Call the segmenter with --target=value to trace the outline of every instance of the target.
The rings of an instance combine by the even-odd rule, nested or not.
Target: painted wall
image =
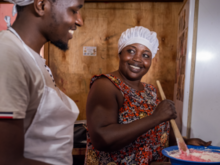
[[[220,90],[219,86],[220,82],[220,73],[219,75],[220,67],[219,63],[220,61],[220,35],[219,31],[220,27],[220,22],[219,20],[220,12],[219,8],[220,4],[220,0],[198,0],[198,27],[196,32],[189,34],[189,36],[192,40],[192,35],[196,36],[195,55],[195,66],[194,77],[190,77],[190,80],[186,81],[186,85],[190,86],[189,83],[193,78],[194,80],[192,91],[190,91],[187,87],[185,91],[186,96],[184,101],[183,116],[183,135],[187,134],[186,128],[187,124],[190,114],[188,110],[191,108],[186,104],[192,101],[190,133],[190,137],[197,137],[202,139],[206,141],[212,140],[212,145],[220,146],[220,132],[219,125],[220,109],[219,111],[220,105],[219,97],[220,95]],[[193,51],[192,44],[188,50],[188,64],[193,63],[192,56],[194,56]],[[188,92],[192,94],[192,100],[189,100],[189,96]],[[190,65],[188,65],[186,70],[190,70]],[[194,12],[194,9],[192,8],[191,12]],[[194,28],[192,24],[191,29]],[[187,71],[190,74],[191,73]]]
[[[201,137],[205,140],[212,140],[214,145],[220,146],[220,130],[219,126],[220,110],[220,73],[220,31],[219,33],[220,25],[220,18],[219,20],[220,12],[219,8],[220,6],[220,0],[209,0],[211,1],[203,0],[199,0],[199,9],[197,41],[196,59],[195,70],[195,77],[194,84],[193,99],[191,133],[191,137]]]
[[[4,19],[5,16],[10,16],[11,18],[11,23],[12,25],[16,17],[16,14],[13,18],[12,14],[13,4],[0,4],[0,32],[1,30],[5,30],[7,29],[7,25]]]

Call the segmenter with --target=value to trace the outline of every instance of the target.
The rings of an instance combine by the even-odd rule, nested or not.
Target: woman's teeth
[[[133,65],[129,65],[133,68],[135,69],[139,69],[141,68]]]
[[[73,30],[69,30],[69,32],[72,36],[74,33],[74,31]]]

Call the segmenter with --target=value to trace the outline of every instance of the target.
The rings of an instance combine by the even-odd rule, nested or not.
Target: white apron
[[[42,97],[34,118],[30,126],[25,134],[25,138],[24,157],[40,161],[54,165],[72,165],[73,133],[75,120],[78,118],[79,111],[75,103],[61,91],[58,92],[52,88],[51,88],[46,85],[44,76],[34,57],[27,46],[18,35],[15,30],[10,27],[8,29],[16,35],[21,41],[25,49],[35,62],[41,73],[44,83],[44,89]]]

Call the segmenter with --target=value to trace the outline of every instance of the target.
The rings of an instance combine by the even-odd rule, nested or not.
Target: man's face
[[[47,40],[49,41],[59,48],[64,51],[68,49],[68,41],[71,39],[74,32],[77,28],[77,26],[82,26],[83,22],[81,17],[79,13],[80,7],[81,9],[84,3],[84,0],[56,0],[56,2],[51,2],[51,9],[47,16],[46,21],[47,26],[46,33]]]

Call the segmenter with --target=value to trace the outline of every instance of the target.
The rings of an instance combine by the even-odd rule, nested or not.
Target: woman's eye
[[[148,58],[149,58],[149,55],[147,54],[143,54],[143,57]]]
[[[128,52],[132,54],[136,53],[135,52],[134,50],[129,49]]]

